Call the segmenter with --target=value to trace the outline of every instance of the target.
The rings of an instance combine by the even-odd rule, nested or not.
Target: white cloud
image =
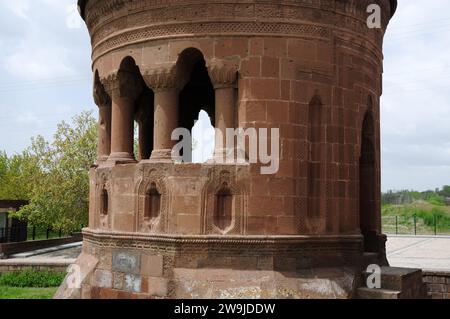
[[[18,51],[6,57],[4,61],[5,68],[10,74],[23,79],[30,80],[36,80],[53,78],[58,77],[70,76],[75,74],[75,70],[71,67],[63,61],[65,55],[64,50],[57,48],[50,48],[50,49],[38,47],[33,48],[33,54],[30,58],[29,47],[22,46]]]
[[[3,5],[13,13],[17,16],[23,19],[28,19],[28,13],[30,8],[29,1],[27,0],[15,0],[13,1],[4,1]]]

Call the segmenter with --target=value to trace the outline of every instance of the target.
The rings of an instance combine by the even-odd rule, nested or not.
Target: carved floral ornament
[[[175,65],[170,67],[164,67],[153,69],[148,69],[143,71],[143,76],[144,80],[149,87],[154,91],[161,91],[173,89],[180,89],[180,83]]]
[[[238,68],[237,64],[226,64],[218,62],[212,62],[208,64],[208,72],[211,79],[212,83],[215,88],[222,88],[233,87],[236,85]]]
[[[104,87],[109,96],[113,98],[115,97],[124,98],[137,98],[142,91],[142,85],[138,76],[133,72],[128,71],[124,70],[119,70],[114,72],[113,72],[101,80]]]

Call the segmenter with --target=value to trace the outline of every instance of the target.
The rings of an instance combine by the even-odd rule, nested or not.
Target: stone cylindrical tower
[[[361,269],[369,257],[380,263],[386,262],[380,218],[380,97],[382,93],[382,44],[387,25],[396,8],[396,0],[265,0],[204,1],[200,0],[79,0],[80,10],[91,35],[95,99],[100,111],[98,161],[90,171],[91,182],[89,227],[84,230],[83,252],[77,263],[82,269],[82,289],[61,289],[60,295],[90,297],[158,297],[177,298],[224,297],[351,297]],[[218,131],[214,158],[203,165],[174,161],[172,131],[179,127],[191,130],[200,110],[205,110]],[[271,147],[279,142],[279,152],[273,147],[272,163],[276,169],[272,174],[262,174],[261,168],[268,165],[260,156],[253,162],[249,155],[254,145],[246,145],[246,160],[222,163],[216,159],[235,150],[224,142],[227,128],[246,130],[248,136],[269,129],[279,129],[279,137],[260,138],[257,147],[261,152],[261,140]],[[139,124],[139,153],[133,154],[134,122]],[[371,14],[382,22],[379,28],[369,28],[367,21]],[[190,150],[184,149],[183,156],[188,159]]]

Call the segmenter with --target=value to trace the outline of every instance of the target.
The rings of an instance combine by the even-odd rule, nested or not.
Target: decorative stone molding
[[[329,29],[321,26],[306,24],[292,24],[276,22],[259,23],[251,22],[206,22],[201,24],[193,23],[165,25],[154,25],[137,29],[132,31],[125,31],[113,34],[95,44],[93,48],[93,61],[95,62],[100,57],[107,53],[131,44],[135,44],[154,40],[184,38],[190,38],[196,35],[215,36],[233,36],[245,34],[251,35],[258,34],[261,36],[308,37],[315,38],[330,39],[331,33]]]
[[[226,235],[244,235],[245,233],[247,213],[247,198],[248,194],[245,167],[240,168],[238,167],[231,169],[224,167],[212,171],[209,177],[209,181],[205,186],[203,191],[204,205],[202,212],[202,230],[205,235],[215,234]],[[215,225],[214,219],[217,197],[218,192],[225,186],[229,189],[232,197],[232,203],[231,222],[230,226],[225,229],[221,229]]]
[[[222,88],[227,88],[236,86],[238,68],[237,64],[227,64],[220,62],[213,61],[208,64],[208,72],[212,83],[215,89]]]
[[[328,236],[324,235],[298,236],[252,236],[232,235],[228,236],[216,235],[178,235],[116,232],[108,231],[97,231],[90,229],[83,229],[83,237],[85,242],[106,247],[128,249],[145,248],[168,252],[174,252],[182,250],[193,252],[198,252],[199,245],[208,245],[211,252],[216,251],[222,254],[242,254],[243,247],[255,254],[259,254],[263,252],[270,252],[285,253],[293,255],[305,252],[317,253],[318,251],[335,253],[337,251],[344,251],[357,253],[362,251],[362,235],[354,235]]]
[[[165,176],[167,173],[167,169],[162,166],[155,168],[149,168],[142,165],[138,170],[140,177],[135,187],[135,191],[137,195],[136,200],[136,224],[135,228],[139,232],[156,234],[154,233],[164,233],[167,229],[169,192],[165,184]],[[148,188],[153,182],[156,186],[158,191],[161,195],[160,213],[158,217],[150,220],[145,218],[145,199]]]
[[[123,70],[119,70],[110,74],[106,77],[101,80],[102,83],[106,91],[111,98],[117,97],[122,98],[129,98],[136,99],[142,91],[142,87],[141,82],[136,74],[132,72]]]
[[[180,89],[179,81],[176,70],[175,65],[170,67],[160,67],[162,68],[144,70],[143,75],[144,80],[146,83],[154,92],[175,89]]]

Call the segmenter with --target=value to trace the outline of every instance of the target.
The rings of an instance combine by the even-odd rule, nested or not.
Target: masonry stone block
[[[137,252],[133,252],[121,250],[113,251],[112,267],[113,271],[135,274],[139,274],[140,270],[140,254]]]

